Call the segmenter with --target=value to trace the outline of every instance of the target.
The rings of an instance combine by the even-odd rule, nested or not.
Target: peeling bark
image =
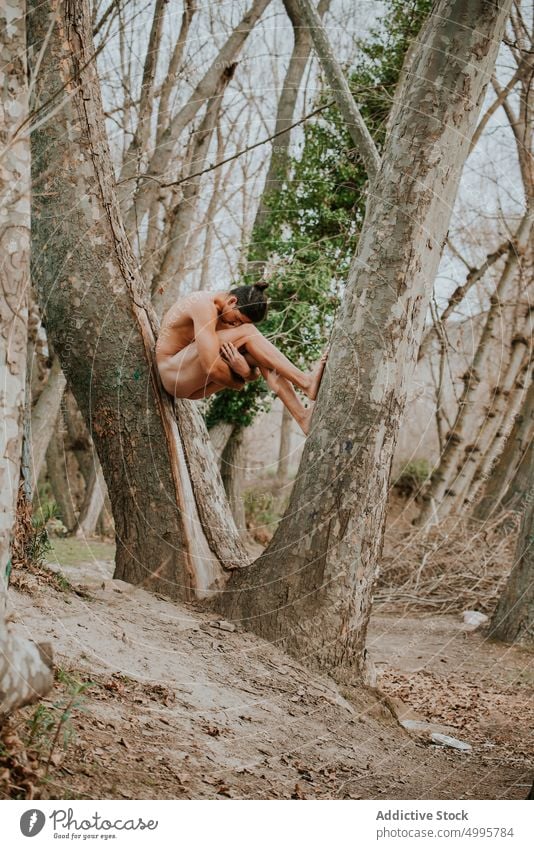
[[[314,665],[327,669],[341,679],[365,672],[364,642],[382,543],[390,467],[406,397],[406,387],[415,366],[425,315],[463,165],[504,29],[511,2],[439,0],[431,13],[425,40],[418,45],[402,103],[384,149],[381,166],[370,196],[357,254],[351,268],[340,319],[333,332],[331,350],[289,507],[268,549],[252,568],[232,577],[219,604],[227,615]]]

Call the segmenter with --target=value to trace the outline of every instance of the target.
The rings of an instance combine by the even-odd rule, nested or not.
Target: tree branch
[[[314,47],[340,111],[347,124],[351,136],[363,160],[370,181],[376,176],[381,164],[381,159],[375,144],[358,108],[341,67],[336,59],[318,13],[309,0],[296,0],[295,5],[303,21],[310,29]]]

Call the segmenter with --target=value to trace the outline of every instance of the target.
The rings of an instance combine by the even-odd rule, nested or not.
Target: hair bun
[[[264,280],[259,281],[253,284],[255,288],[259,289],[261,291],[265,289],[269,286],[268,282]]]

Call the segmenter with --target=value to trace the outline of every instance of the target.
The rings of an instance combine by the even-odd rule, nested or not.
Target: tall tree
[[[2,199],[0,223],[0,388],[2,403],[2,426],[0,430],[0,717],[17,707],[35,701],[50,690],[53,681],[51,660],[44,649],[21,637],[6,621],[7,588],[19,485],[25,396],[29,280],[30,214],[30,184],[29,141],[27,128],[28,104],[26,56],[25,3],[19,0],[0,7],[0,158],[0,195]]]
[[[175,406],[191,454],[188,468],[172,404],[161,389],[154,357],[155,316],[144,298],[145,287],[122,226],[105,132],[87,2],[29,2],[28,32],[35,77],[33,84],[33,106],[40,116],[32,135],[32,165],[35,184],[32,211],[32,262],[47,331],[96,446],[112,504],[117,539],[116,576],[134,583],[143,583],[179,599],[208,594],[224,582],[226,569],[244,564],[246,556],[224,502],[222,484],[206,443],[196,452],[194,443],[203,426],[197,411],[182,402]],[[210,467],[210,475],[202,474],[202,462]]]
[[[407,80],[384,149],[380,169],[370,189],[366,216],[346,289],[341,315],[334,329],[330,354],[289,507],[268,549],[252,568],[231,578],[221,606],[229,615],[308,660],[341,676],[364,668],[365,636],[382,543],[390,467],[406,396],[406,386],[415,365],[429,299],[469,143],[496,58],[511,2],[440,0],[434,6],[414,50]]]

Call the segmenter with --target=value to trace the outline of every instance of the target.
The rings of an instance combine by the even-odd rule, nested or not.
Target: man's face
[[[252,323],[250,319],[238,310],[235,306],[237,300],[235,296],[229,296],[223,309],[220,315],[218,324],[235,327],[243,325],[243,324]]]

